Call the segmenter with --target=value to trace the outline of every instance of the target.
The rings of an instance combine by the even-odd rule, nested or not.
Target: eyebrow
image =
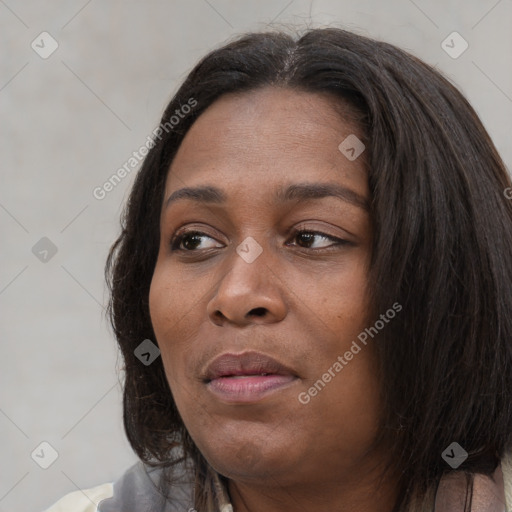
[[[336,197],[340,199],[369,212],[369,207],[368,200],[359,194],[350,189],[338,184],[326,183],[296,183],[277,191],[274,197],[275,204],[297,200],[301,200],[318,199],[328,197]],[[187,199],[203,203],[222,204],[226,202],[228,198],[224,191],[216,187],[207,185],[206,186],[190,187],[186,187],[173,192],[165,202],[166,208],[179,200],[183,200]]]

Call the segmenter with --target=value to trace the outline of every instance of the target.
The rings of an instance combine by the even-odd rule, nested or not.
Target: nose
[[[247,325],[253,323],[272,323],[280,321],[286,316],[287,306],[283,295],[287,285],[278,277],[276,269],[265,255],[266,249],[259,255],[257,259],[248,264],[236,251],[225,262],[225,266],[219,267],[219,272],[222,276],[218,282],[216,292],[207,305],[207,313],[211,321],[219,327],[229,323],[240,325]]]

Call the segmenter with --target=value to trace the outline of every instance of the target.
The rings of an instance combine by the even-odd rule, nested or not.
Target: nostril
[[[258,308],[256,308],[252,310],[251,309],[251,314],[253,314],[257,316],[264,316],[266,312],[266,309],[262,307]]]

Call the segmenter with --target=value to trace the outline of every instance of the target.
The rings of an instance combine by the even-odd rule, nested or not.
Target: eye
[[[294,230],[292,238],[300,240],[299,247],[306,249],[321,250],[333,250],[337,246],[350,245],[350,242],[318,231],[308,230]],[[217,243],[213,238],[200,231],[190,231],[184,233],[175,235],[170,244],[172,251],[180,251],[193,252],[199,249],[219,248],[221,246],[213,244],[213,245],[201,247],[201,238],[209,239]],[[321,239],[333,242],[329,245],[315,248],[310,245],[314,245],[315,239]]]
[[[215,240],[213,238],[199,231],[190,231],[180,234],[176,235],[171,241],[171,250],[192,251],[196,250],[201,242],[201,238],[206,238],[211,240]],[[201,249],[206,249],[211,248],[216,246],[212,246],[208,247],[198,247]],[[183,242],[184,250],[181,246]]]
[[[308,230],[295,230],[293,234],[294,239],[302,240],[306,247],[299,245],[302,247],[308,249],[312,248],[310,243],[314,243],[315,238],[321,238],[325,240],[330,240],[336,243],[325,246],[315,248],[320,250],[325,249],[330,250],[335,249],[335,246],[346,245],[350,245],[350,242],[318,231]]]

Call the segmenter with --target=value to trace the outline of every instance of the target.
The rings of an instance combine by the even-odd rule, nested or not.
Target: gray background
[[[122,430],[119,373],[121,361],[102,309],[106,296],[102,270],[108,249],[118,233],[119,215],[135,173],[131,174],[101,201],[93,198],[92,190],[101,185],[140,147],[157,124],[163,107],[199,57],[237,33],[285,24],[300,27],[334,25],[398,45],[441,69],[462,91],[476,109],[510,170],[512,113],[512,0],[479,0],[465,1],[291,0],[73,1],[0,1],[0,36],[3,55],[0,74],[1,158],[0,221],[2,240],[0,275],[1,352],[0,391],[0,512],[42,510],[68,492],[115,480],[135,459]],[[43,440],[50,443],[60,455],[48,469],[41,469],[30,456]],[[469,43],[469,48],[455,60],[444,51],[440,43],[455,30]],[[45,60],[30,47],[43,30],[49,32],[60,46]],[[31,250],[42,237],[48,237],[58,250],[41,262]]]

